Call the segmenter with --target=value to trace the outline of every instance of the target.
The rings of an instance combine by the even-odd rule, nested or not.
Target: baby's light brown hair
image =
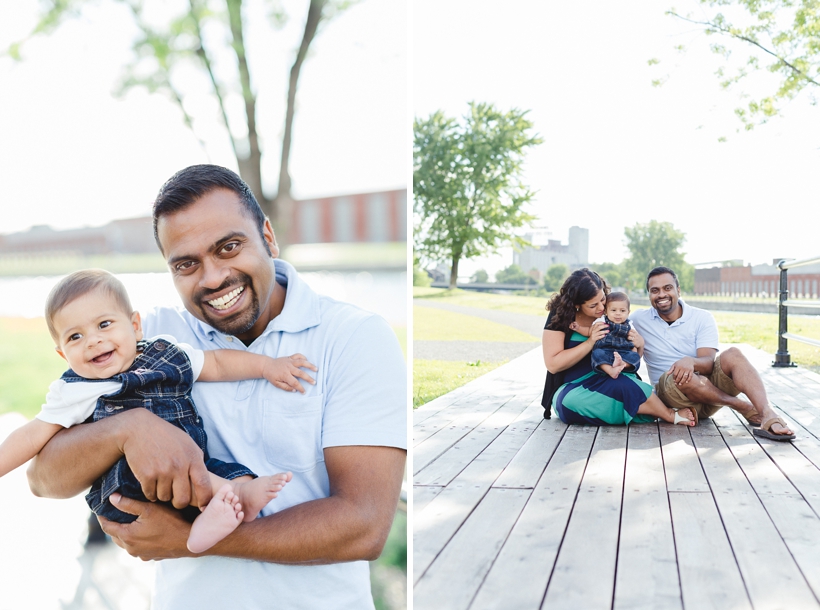
[[[133,312],[130,300],[124,285],[113,274],[101,269],[87,269],[72,273],[59,281],[52,289],[47,297],[45,309],[45,317],[48,329],[55,342],[59,340],[53,321],[55,315],[64,307],[78,298],[97,290],[102,291],[113,298],[122,311],[130,316]]]
[[[612,292],[607,295],[606,301],[606,305],[608,305],[612,302],[626,302],[627,306],[627,310],[631,308],[631,304],[629,298],[627,294],[623,292]]]

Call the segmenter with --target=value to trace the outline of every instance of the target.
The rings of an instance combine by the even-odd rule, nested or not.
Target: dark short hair
[[[48,329],[53,339],[57,341],[57,332],[54,326],[53,319],[60,310],[78,298],[98,290],[112,297],[122,311],[130,316],[134,311],[124,285],[113,274],[101,269],[88,269],[75,272],[61,279],[52,289],[47,297],[45,309],[45,317]]]
[[[608,304],[611,302],[626,302],[628,309],[631,304],[629,298],[627,294],[623,292],[612,292],[607,295],[606,304]]]
[[[649,280],[653,277],[659,275],[666,274],[670,274],[674,278],[675,282],[677,288],[679,288],[679,282],[677,276],[673,270],[667,267],[663,266],[658,266],[651,270],[647,276],[646,283],[646,289],[648,293],[649,287]]]
[[[208,164],[188,166],[174,174],[161,188],[153,204],[153,228],[155,240],[160,250],[163,251],[158,235],[157,225],[160,217],[182,211],[205,195],[217,189],[228,189],[238,196],[244,213],[256,222],[262,242],[267,244],[264,238],[264,228],[266,217],[249,186],[234,172],[224,167]]]

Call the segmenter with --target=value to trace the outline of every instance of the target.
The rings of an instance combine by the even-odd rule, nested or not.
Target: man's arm
[[[669,372],[675,379],[676,384],[686,383],[692,380],[692,373],[698,373],[705,376],[711,375],[714,365],[714,361],[717,350],[712,348],[698,348],[696,357],[685,357],[677,361],[670,367]]]
[[[229,536],[206,552],[206,554],[288,564],[320,564],[375,559],[381,553],[392,523],[399,496],[406,458],[406,450],[390,447],[362,446],[328,447],[324,452],[330,487],[330,496],[294,506],[272,515],[242,524]],[[122,510],[140,516],[134,523],[120,524],[101,518],[102,527],[120,547],[143,560],[194,556],[185,547],[190,527],[177,513],[162,506],[122,498],[116,505]]]
[[[29,485],[34,494],[41,497],[62,498],[72,497],[86,490],[124,455],[128,456],[129,465],[142,486],[147,498],[173,502],[179,509],[190,504],[191,486],[195,487],[197,498],[211,498],[211,488],[208,473],[204,465],[202,451],[186,433],[144,409],[132,409],[93,423],[78,425],[58,432],[46,445],[32,462],[28,470]]]

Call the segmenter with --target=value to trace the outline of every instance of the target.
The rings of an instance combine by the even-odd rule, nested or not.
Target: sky
[[[147,215],[159,187],[176,171],[191,164],[212,162],[237,170],[228,139],[217,120],[217,111],[201,75],[192,69],[178,74],[178,84],[197,93],[186,102],[206,149],[184,125],[179,108],[166,96],[135,88],[121,98],[114,95],[126,64],[132,59],[131,43],[137,31],[123,4],[105,0],[88,4],[79,17],[66,22],[52,35],[35,37],[24,46],[22,63],[0,56],[0,179],[4,188],[0,192],[0,235],[46,223],[57,229],[102,225],[113,219]],[[406,187],[409,147],[407,80],[407,5],[391,0],[363,0],[321,27],[300,75],[291,164],[295,199],[401,188]],[[288,74],[302,31],[308,0],[282,0],[290,21],[281,32],[270,28],[264,12],[270,3],[248,0],[245,4],[250,26],[246,34],[253,82],[259,96],[259,118],[267,192],[275,194]],[[0,7],[0,50],[25,37],[36,23],[37,0],[21,0]],[[188,2],[148,0],[152,18],[160,22]],[[235,71],[235,58],[216,56],[217,71]],[[239,96],[227,99],[231,116],[244,113]],[[215,41],[222,32],[205,32]]]
[[[422,119],[439,109],[452,118],[465,115],[470,101],[494,103],[499,109],[524,108],[545,142],[528,153],[524,181],[537,193],[531,210],[556,239],[566,243],[571,225],[589,228],[591,263],[620,262],[628,253],[624,244],[624,228],[654,220],[670,222],[687,236],[682,249],[692,264],[737,259],[753,264],[770,263],[774,257],[807,258],[820,254],[817,232],[818,204],[817,176],[820,157],[820,110],[803,95],[788,106],[784,116],[746,133],[734,113],[741,92],[721,90],[715,72],[722,62],[708,49],[717,39],[663,12],[672,6],[655,0],[569,2],[517,0],[414,0],[412,6],[412,114]],[[512,263],[512,249],[505,249],[500,256],[461,263],[459,276],[467,277],[481,267],[491,274]],[[705,16],[695,0],[676,1],[677,12]],[[756,75],[746,92],[771,90],[766,74]],[[652,79],[666,79],[661,87],[652,87]],[[731,61],[744,56],[739,47]]]

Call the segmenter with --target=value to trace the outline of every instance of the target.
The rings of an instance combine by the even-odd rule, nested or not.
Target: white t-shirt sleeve
[[[121,383],[116,381],[82,382],[67,383],[59,378],[51,384],[41,411],[36,417],[41,420],[50,423],[58,424],[64,427],[69,427],[83,422],[94,412],[98,397],[118,391],[121,387]]]
[[[197,349],[186,343],[179,343],[174,337],[170,335],[161,334],[153,337],[149,340],[163,339],[178,346],[188,357],[192,366],[193,381],[197,380],[203,368],[205,356],[204,351]]]

